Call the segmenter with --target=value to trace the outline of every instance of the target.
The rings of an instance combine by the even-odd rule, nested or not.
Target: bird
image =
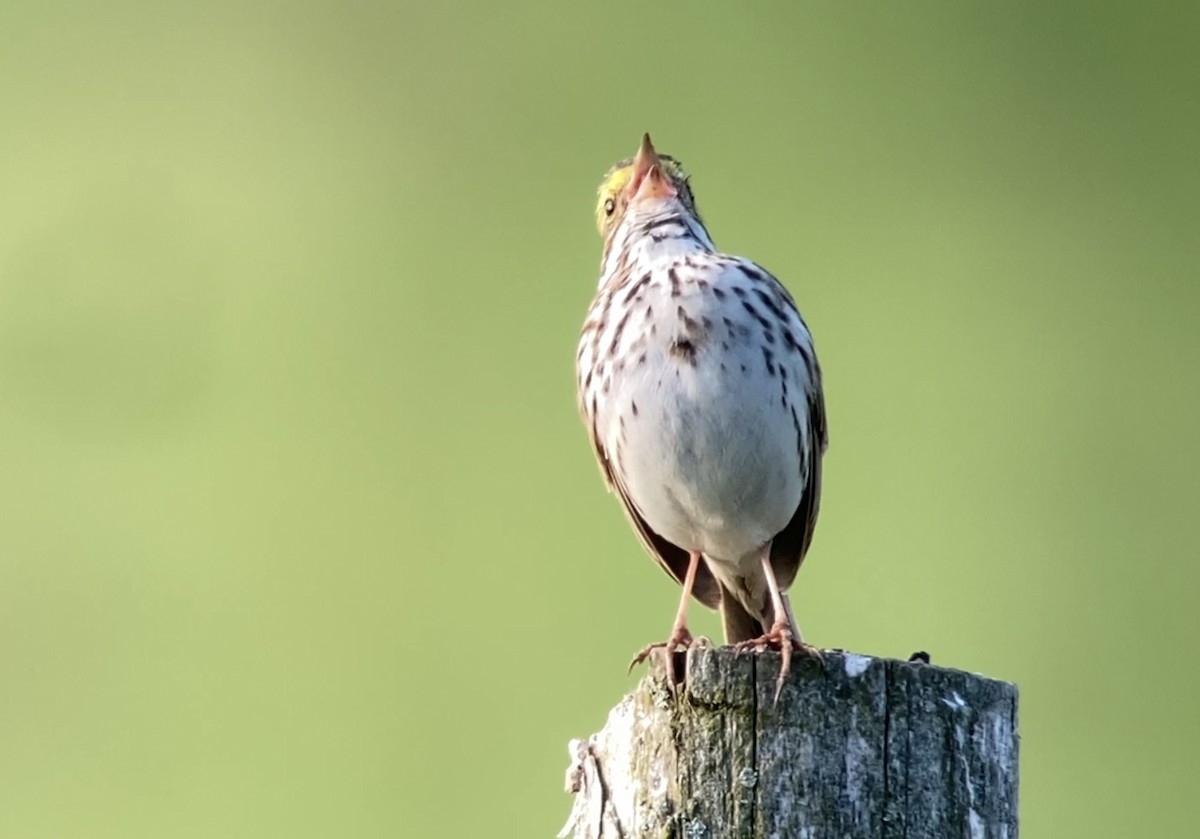
[[[756,262],[718,250],[699,214],[688,173],[677,159],[658,152],[646,133],[635,156],[619,162],[606,173],[600,186],[595,219],[604,244],[597,290],[582,327],[576,357],[577,403],[606,487],[617,496],[642,546],[683,589],[668,638],[638,651],[630,669],[658,649],[670,655],[695,643],[686,623],[690,597],[720,612],[725,642],[740,651],[777,649],[783,654],[774,697],[778,701],[796,651],[820,657],[819,650],[804,643],[787,594],[811,544],[819,510],[823,458],[828,442],[822,375],[810,331],[786,287]],[[676,689],[673,667],[667,668],[671,690]]]

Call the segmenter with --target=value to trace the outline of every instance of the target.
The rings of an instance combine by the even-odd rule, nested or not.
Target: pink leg
[[[770,648],[776,647],[780,650],[782,658],[780,673],[777,680],[774,701],[777,703],[790,668],[792,654],[795,650],[820,658],[820,651],[804,643],[801,638],[791,613],[790,606],[779,587],[770,559],[770,542],[762,549],[760,560],[768,585],[774,617],[773,625],[761,636],[735,645],[737,649],[760,651]]]
[[[692,644],[693,639],[686,625],[687,611],[696,574],[701,557],[700,552],[692,552],[689,556],[689,562],[683,585],[683,590],[670,635],[666,641],[649,644],[636,654],[630,664],[630,669],[646,660],[654,650],[663,649],[667,663],[666,671],[669,685],[674,692],[676,685],[674,669],[672,663],[672,654],[678,649],[687,649]]]

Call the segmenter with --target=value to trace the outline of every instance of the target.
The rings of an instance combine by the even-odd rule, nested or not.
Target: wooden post
[[[573,740],[566,785],[575,796],[573,811],[560,836],[584,839],[739,839],[1017,839],[1018,745],[1016,685],[936,666],[826,651],[823,662],[797,656],[777,706],[772,701],[779,664],[778,653],[738,654],[730,650],[699,647],[687,652],[688,682],[677,698],[667,691],[661,656],[643,682],[611,711],[605,728],[585,741]]]

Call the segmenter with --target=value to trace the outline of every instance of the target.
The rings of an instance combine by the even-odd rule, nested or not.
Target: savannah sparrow
[[[657,153],[646,134],[635,158],[618,163],[602,180],[596,218],[605,243],[598,289],[585,321],[577,353],[578,400],[605,482],[619,498],[642,544],[684,589],[668,641],[645,647],[633,661],[638,664],[656,647],[670,653],[693,642],[685,621],[689,595],[721,612],[726,643],[755,651],[777,646],[783,653],[776,698],[786,677],[793,649],[815,652],[803,643],[785,591],[793,581],[811,541],[818,511],[822,457],[827,443],[821,376],[810,333],[785,287],[752,261],[718,252],[698,214],[688,177],[677,160]]]

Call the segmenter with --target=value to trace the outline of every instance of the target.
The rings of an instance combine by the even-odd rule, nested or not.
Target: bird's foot
[[[672,693],[676,692],[678,681],[676,677],[673,655],[677,650],[686,650],[696,643],[686,625],[676,625],[667,640],[663,642],[651,643],[639,651],[633,658],[629,666],[629,672],[636,666],[646,661],[654,653],[661,650],[665,663],[665,668],[668,685]],[[687,681],[685,672],[683,681]]]
[[[791,659],[794,651],[821,661],[823,657],[819,649],[804,642],[795,634],[787,621],[783,620],[775,623],[766,633],[759,637],[734,644],[734,649],[739,652],[751,651],[760,652],[770,649],[778,649],[781,653],[782,661],[774,695],[774,702],[777,704],[790,669]]]

